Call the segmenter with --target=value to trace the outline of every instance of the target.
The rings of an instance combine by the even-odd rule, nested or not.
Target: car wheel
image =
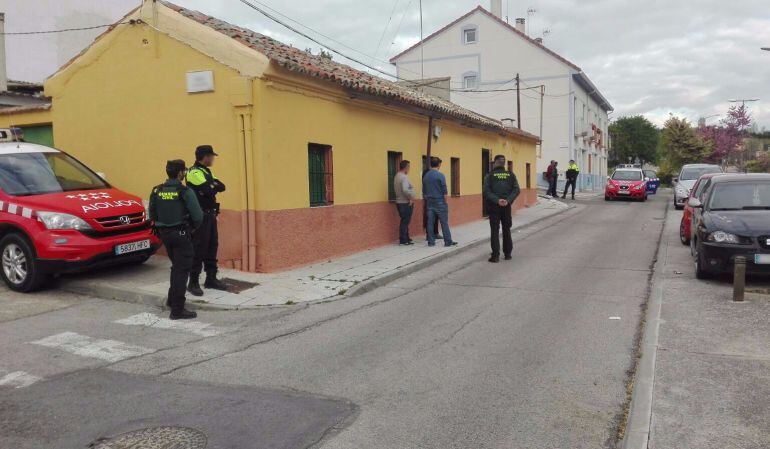
[[[5,236],[0,242],[0,275],[8,287],[12,290],[19,292],[26,293],[34,291],[40,288],[49,278],[49,276],[42,274],[39,269],[32,247],[26,239],[17,233],[12,233]]]
[[[646,193],[642,199],[642,202],[646,202],[648,199],[648,195],[647,197]]]
[[[609,196],[605,195],[604,200],[607,201],[611,201],[611,198]]]
[[[684,218],[680,223],[680,231],[679,229],[680,240],[683,245],[689,245],[690,241],[690,235],[685,233],[685,229]]]
[[[700,251],[698,248],[697,243],[694,247],[695,251],[694,253],[695,273],[695,277],[700,280],[710,279],[712,276],[712,274],[704,270],[704,263],[701,257]]]

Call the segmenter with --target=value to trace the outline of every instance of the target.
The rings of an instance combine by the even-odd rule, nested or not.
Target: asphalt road
[[[516,233],[515,260],[495,265],[487,263],[487,248],[468,252],[360,297],[319,304],[241,312],[201,313],[197,323],[180,327],[158,318],[159,311],[151,307],[63,295],[54,291],[23,298],[24,306],[11,305],[17,296],[0,289],[0,304],[10,310],[0,321],[0,447],[83,448],[96,440],[151,426],[193,427],[208,435],[208,448],[597,448],[613,446],[627,397],[627,371],[634,363],[635,342],[668,199],[660,196],[645,203],[605,202],[600,199],[579,201],[576,208]]]

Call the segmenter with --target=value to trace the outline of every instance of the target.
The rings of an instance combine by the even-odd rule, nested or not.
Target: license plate
[[[754,263],[760,265],[770,264],[770,254],[755,254]]]
[[[618,194],[621,195],[629,195],[630,193],[629,191],[625,190],[622,190],[618,191]]]
[[[115,254],[120,255],[140,251],[150,249],[150,240],[144,240],[142,241],[135,242],[118,245],[115,248]]]

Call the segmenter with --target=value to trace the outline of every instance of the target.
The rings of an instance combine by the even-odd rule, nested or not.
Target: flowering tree
[[[707,157],[707,161],[718,163],[728,158],[741,150],[743,140],[748,134],[748,130],[752,123],[752,117],[745,105],[730,107],[725,118],[721,120],[719,124],[715,126],[709,126],[701,125],[698,130],[700,136],[711,143],[712,151]]]

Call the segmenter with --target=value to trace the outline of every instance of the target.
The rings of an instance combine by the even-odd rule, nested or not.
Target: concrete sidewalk
[[[444,248],[440,241],[435,248],[427,247],[424,237],[415,238],[415,246],[390,245],[361,252],[339,259],[278,273],[248,273],[224,269],[220,273],[220,277],[258,285],[236,293],[205,290],[205,295],[199,298],[188,294],[188,303],[193,308],[215,310],[234,310],[326,300],[343,295],[353,297],[446,258],[488,242],[489,226],[485,219],[451,229],[453,238],[460,243],[457,247]],[[163,305],[166,298],[170,263],[166,257],[154,257],[143,266],[132,266],[62,277],[58,287],[66,291],[97,297],[151,305]],[[541,197],[537,205],[514,212],[513,228],[518,229],[569,209],[570,205]]]
[[[733,303],[731,279],[722,278],[706,281],[696,281],[689,247],[680,244],[678,234],[681,212],[673,210],[670,204],[654,275],[644,337],[641,348],[642,356],[637,371],[624,449],[721,449],[725,448],[770,449],[770,325],[770,295],[750,293],[743,303]],[[749,279],[749,285],[755,290],[768,288],[767,280]]]

